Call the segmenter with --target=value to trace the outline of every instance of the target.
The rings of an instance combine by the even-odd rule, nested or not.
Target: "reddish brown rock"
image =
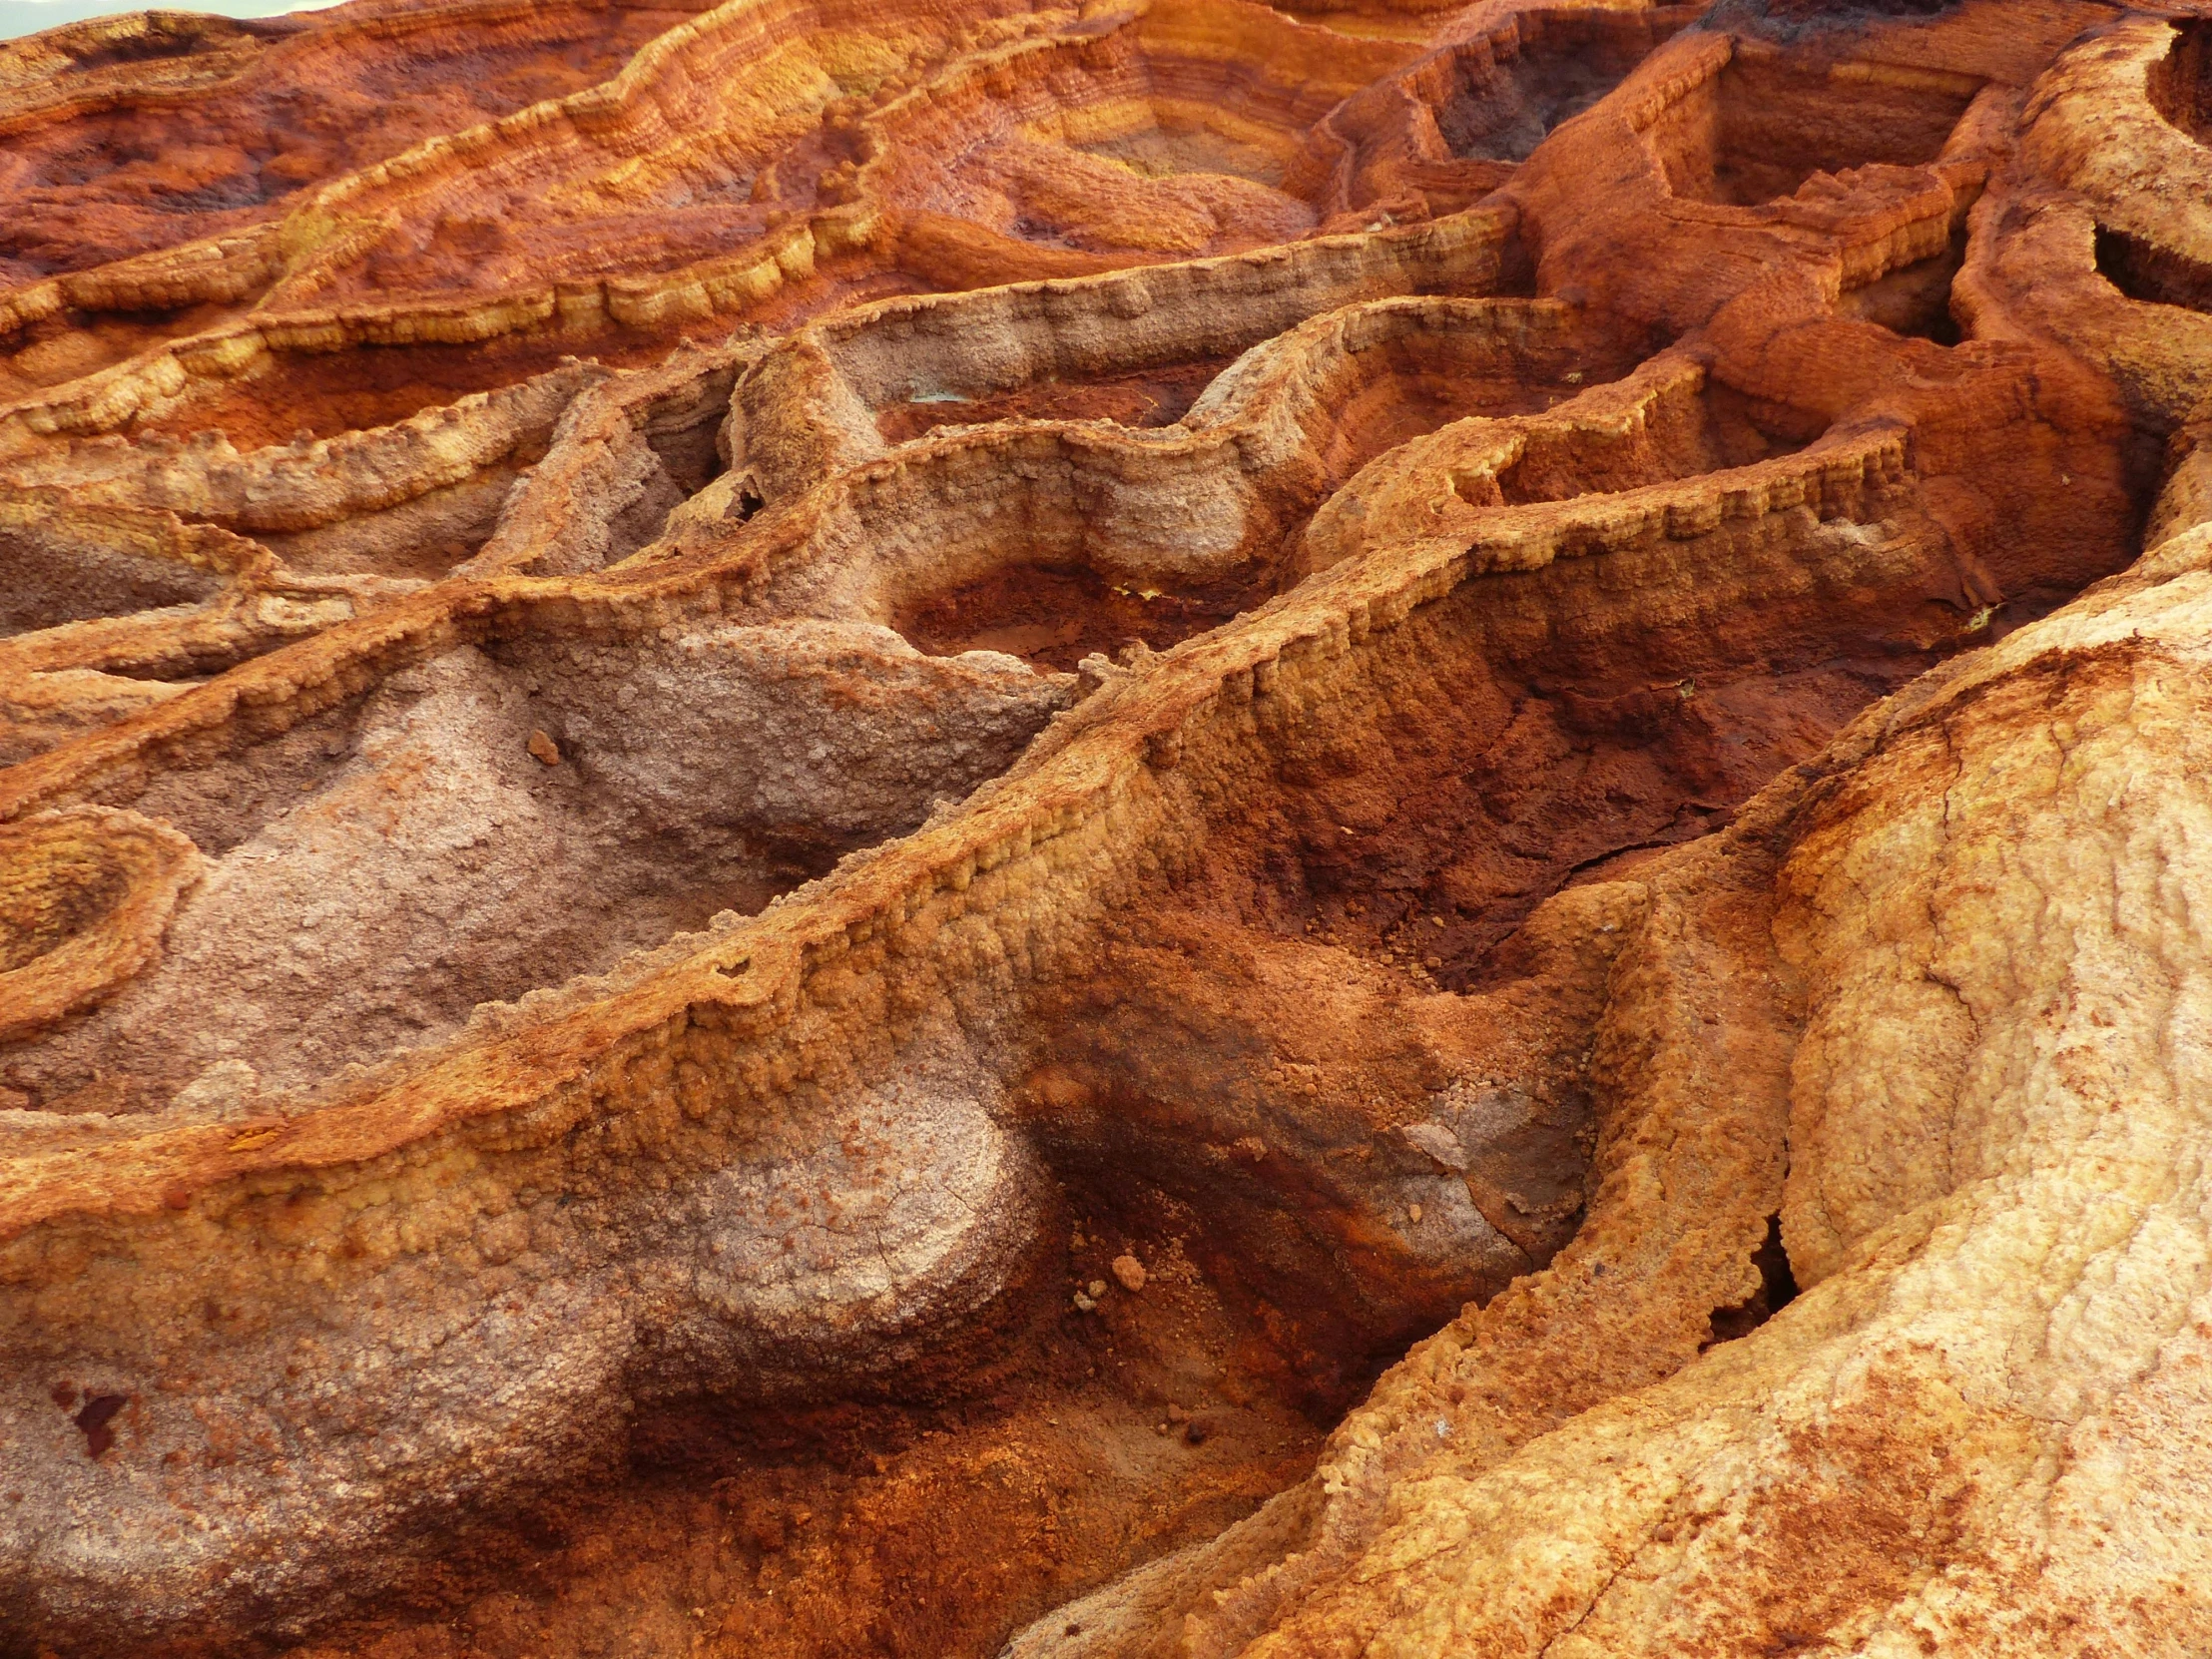
[[[2203,28],[2196,18],[2049,3],[1360,6],[1295,15],[1236,0],[821,0],[682,9],[356,3],[267,24],[143,13],[0,48],[0,1649],[63,1655],[862,1654],[2186,1654],[2206,1646],[2204,1029],[2207,525]]]

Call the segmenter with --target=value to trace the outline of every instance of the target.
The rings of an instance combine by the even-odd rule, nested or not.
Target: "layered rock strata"
[[[714,9],[355,3],[261,25],[151,13],[59,30],[0,50],[0,1651],[46,1654],[844,1653],[2189,1654],[2209,1642],[2202,1129],[2206,485],[2203,26],[2193,16],[2068,3],[1358,6],[1300,16],[1239,1],[739,0]]]

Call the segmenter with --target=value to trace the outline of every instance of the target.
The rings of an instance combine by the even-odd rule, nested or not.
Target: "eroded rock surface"
[[[2207,24],[2188,11],[2022,0],[1264,7],[1241,0],[740,0],[714,9],[362,1],[267,24],[140,13],[0,47],[0,1654],[454,1659],[461,1655],[2197,1654],[2212,1646],[2212,1201],[2203,1172],[2212,753],[2212,236]]]

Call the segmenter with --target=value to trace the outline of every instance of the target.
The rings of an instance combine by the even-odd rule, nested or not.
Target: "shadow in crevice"
[[[1643,131],[1676,198],[1722,205],[1751,206],[1795,196],[1816,174],[1840,175],[1870,165],[1918,167],[1936,162],[1979,86],[1962,77],[1956,87],[1897,86],[1873,75],[1810,72],[1770,56],[1739,52],[1726,66],[1663,110]]]
[[[1962,227],[1942,253],[1897,269],[1873,281],[1844,292],[1837,303],[1840,314],[1875,323],[1901,335],[1926,339],[1946,347],[1958,344],[1963,336],[1950,307],[1951,289],[1965,252],[1965,237]]]
[[[1780,1215],[1769,1217],[1766,1236],[1752,1256],[1752,1265],[1760,1274],[1761,1284],[1746,1300],[1733,1306],[1714,1310],[1710,1317],[1711,1335],[1700,1347],[1700,1351],[1750,1335],[1796,1298],[1799,1288],[1782,1241]]]
[[[2096,228],[2094,246],[2096,271],[2126,297],[2142,302],[2171,305],[2198,311],[2212,311],[2212,268],[2135,236],[2100,225]]]
[[[69,70],[86,73],[121,65],[132,65],[227,52],[233,53],[280,38],[299,27],[288,19],[241,20],[174,12],[142,13],[143,21],[137,33],[79,27],[59,29],[46,36],[52,49],[69,58]]]
[[[2167,55],[2149,70],[2145,90],[2152,105],[2169,124],[2201,144],[2212,138],[2212,84],[2208,84],[2206,73],[2208,55],[2212,55],[2212,20],[2175,21],[2176,37]]]
[[[1447,82],[1432,94],[1436,126],[1453,158],[1516,163],[1526,159],[1553,129],[1596,104],[1661,44],[1696,18],[1702,8],[1695,5],[1662,5],[1645,12],[1598,10],[1536,10],[1518,15],[1516,36],[1503,41],[1485,37],[1454,51],[1447,60]]]
[[[0,557],[4,557],[10,578],[0,589],[0,639],[72,623],[206,603],[225,587],[224,574],[175,559],[146,556],[120,546],[105,546],[65,530],[23,530],[0,532]]]
[[[1707,14],[1707,27],[1740,31],[1779,44],[1788,44],[1821,35],[1845,33],[1896,20],[1937,17],[1956,8],[1961,0],[1720,0]]]

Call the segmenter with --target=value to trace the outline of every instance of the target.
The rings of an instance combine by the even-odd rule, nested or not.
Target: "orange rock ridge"
[[[2209,541],[2205,23],[2186,11],[2028,0],[1266,7],[1243,0],[734,0],[717,8],[361,1],[265,23],[142,12],[0,46],[0,1653],[458,1659],[458,1655],[2176,1654],[2212,1644],[2205,1116]]]

